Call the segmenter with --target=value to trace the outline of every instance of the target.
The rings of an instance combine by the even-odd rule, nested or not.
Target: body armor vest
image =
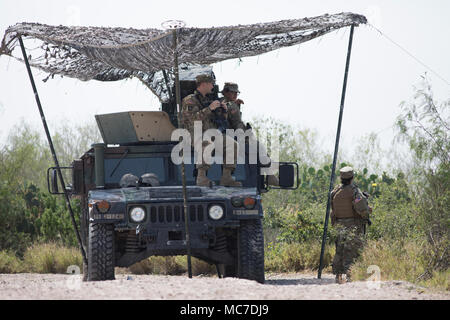
[[[351,185],[347,185],[339,188],[334,194],[332,200],[333,206],[333,210],[335,217],[339,219],[342,218],[354,218],[359,217],[353,208],[353,190]]]

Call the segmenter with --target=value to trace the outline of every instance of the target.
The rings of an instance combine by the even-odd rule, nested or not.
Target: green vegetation
[[[69,266],[78,266],[81,271],[82,265],[82,260],[81,255],[78,249],[74,247],[67,247],[61,244],[50,242],[49,243],[39,244],[33,244],[31,247],[27,248],[22,259],[18,258],[15,254],[5,250],[0,252],[0,273],[23,273],[27,272],[42,273],[67,273]]]
[[[413,240],[397,241],[380,239],[378,240],[369,240],[359,260],[352,266],[352,275],[355,280],[365,280],[369,278],[368,269],[370,265],[375,265],[379,267],[381,280],[404,280],[424,286],[445,290],[450,290],[450,271],[448,267],[440,269],[434,268],[434,270],[430,269],[433,258],[428,255],[433,250],[431,245],[426,241]]]
[[[23,271],[23,265],[22,261],[13,253],[5,250],[4,251],[0,251],[0,273],[19,273]]]
[[[34,243],[38,243],[55,241],[67,246],[75,246],[77,242],[66,206],[62,197],[53,196],[48,193],[45,175],[47,168],[53,166],[51,155],[47,143],[38,132],[24,123],[12,130],[5,145],[0,151],[0,250],[9,250],[15,252],[17,256],[22,257],[26,249]],[[92,132],[92,124],[79,127],[60,129],[54,136],[55,149],[60,157],[60,165],[70,165],[71,160],[83,154],[78,150],[87,150],[92,142],[88,142],[84,135]],[[78,223],[80,209],[80,204],[77,199],[72,202]],[[99,137],[91,133],[89,138],[93,141]]]
[[[352,270],[355,279],[364,280],[370,278],[367,269],[370,265],[377,265],[380,269],[382,279],[401,279],[424,285],[449,290],[450,180],[450,145],[449,112],[450,100],[439,104],[434,101],[430,86],[425,77],[421,86],[415,89],[416,93],[411,102],[400,104],[401,111],[395,124],[398,133],[396,139],[398,149],[406,145],[410,151],[399,159],[388,159],[392,167],[380,172],[383,151],[379,149],[376,135],[363,136],[353,153],[340,154],[341,163],[338,167],[350,165],[356,169],[355,181],[361,189],[371,193],[369,201],[373,208],[372,225],[367,232],[368,245]],[[268,120],[258,120],[255,126],[261,131],[267,131],[275,135],[280,132],[280,159],[300,163],[300,189],[294,192],[271,191],[262,197],[265,208],[266,270],[285,271],[317,270],[320,246],[325,213],[331,163],[331,159],[318,150],[317,135],[310,131],[300,130]],[[327,251],[325,255],[325,267],[329,269],[335,240],[332,227],[328,233]],[[399,149],[393,154],[398,155]]]
[[[373,209],[372,224],[367,233],[368,242],[361,256],[351,269],[355,280],[369,279],[367,268],[371,265],[379,266],[382,280],[392,279],[405,280],[426,286],[449,290],[450,164],[449,113],[450,100],[439,104],[434,101],[430,87],[425,79],[410,102],[400,104],[401,111],[395,125],[398,132],[395,152],[381,151],[375,134],[361,137],[354,152],[340,153],[338,169],[349,164],[357,171],[355,180],[361,189],[371,193],[369,201]],[[46,169],[53,165],[47,143],[38,130],[22,124],[12,131],[0,153],[0,273],[29,272],[52,272],[65,273],[69,265],[82,265],[68,213],[62,197],[48,195],[45,177]],[[303,130],[271,120],[255,119],[252,124],[256,131],[280,136],[280,159],[299,162],[301,183],[297,191],[272,191],[263,195],[266,256],[266,271],[289,272],[307,270],[317,270],[331,167],[331,156],[321,149],[318,134],[311,130]],[[56,148],[62,165],[69,165],[71,160],[81,155],[92,143],[101,140],[94,124],[80,127],[58,129],[54,135]],[[131,267],[128,271],[138,274],[180,274],[186,272],[186,257],[152,257]],[[329,271],[334,251],[334,230],[330,226],[325,255],[325,271]],[[215,267],[193,258],[193,274],[215,274]],[[75,198],[72,205],[79,220],[80,203]],[[405,148],[405,153],[398,157],[401,148]],[[389,165],[382,164],[387,158]]]

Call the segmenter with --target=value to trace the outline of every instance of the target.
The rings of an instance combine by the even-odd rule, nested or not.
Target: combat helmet
[[[340,178],[343,179],[349,179],[353,178],[354,174],[353,168],[349,166],[347,166],[340,169]]]
[[[237,83],[229,82],[225,82],[224,86],[221,92],[222,94],[226,92],[233,92],[240,93],[240,91],[238,89],[238,85]]]

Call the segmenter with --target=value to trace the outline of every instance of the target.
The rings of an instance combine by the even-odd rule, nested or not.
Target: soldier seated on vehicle
[[[224,98],[221,98],[221,102],[226,104],[228,108],[228,118],[229,127],[235,130],[240,129],[244,130],[251,129],[250,124],[245,125],[242,120],[241,104],[245,104],[243,100],[236,98],[240,93],[237,83],[229,82],[225,82],[224,86],[221,92]],[[268,174],[268,184],[274,186],[279,186],[279,181],[277,177],[272,174]],[[267,152],[264,146],[257,141],[253,134],[250,138],[256,143],[260,146],[258,147],[262,149],[261,153],[265,155],[269,164],[271,160],[267,156]],[[266,168],[262,168],[262,173]]]
[[[209,129],[222,129],[223,122],[217,121],[218,114],[226,114],[227,106],[218,100],[210,101],[207,96],[213,89],[215,81],[211,76],[205,74],[196,77],[196,82],[197,88],[194,93],[185,97],[182,102],[182,126],[190,132],[192,145],[201,144],[202,155],[198,155],[202,162],[196,166],[198,171],[196,184],[200,186],[211,186],[211,182],[207,176],[207,172],[210,167],[206,162],[203,155],[205,148],[212,142],[203,141],[202,137],[194,137],[194,121],[202,121],[202,131],[204,132]],[[223,134],[223,167],[222,176],[220,180],[220,185],[233,187],[242,186],[240,182],[234,180],[232,173],[236,167],[238,148],[237,143],[227,135]],[[233,145],[234,151],[234,158],[232,163],[227,163],[226,158],[226,145]]]

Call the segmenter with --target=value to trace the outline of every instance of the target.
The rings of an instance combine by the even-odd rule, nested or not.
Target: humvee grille
[[[185,219],[184,214],[184,208],[183,204],[174,204],[158,204],[157,205],[151,204],[149,209],[150,223],[155,224],[180,223],[184,223]],[[199,204],[194,204],[190,203],[192,204],[188,204],[188,210],[189,214],[188,217],[190,222],[199,223],[204,222],[207,218],[207,204],[197,203]]]

